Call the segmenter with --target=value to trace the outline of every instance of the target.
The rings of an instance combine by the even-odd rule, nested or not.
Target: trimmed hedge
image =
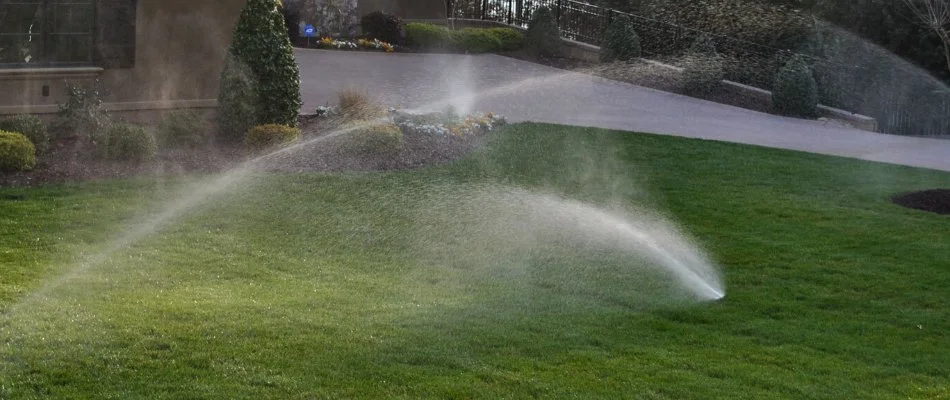
[[[284,125],[272,124],[266,124],[254,127],[246,135],[245,145],[247,149],[255,152],[260,151],[267,150],[274,147],[286,145],[298,141],[301,136],[301,129]]]
[[[423,49],[445,49],[453,46],[453,42],[451,32],[448,28],[431,24],[423,23],[409,23],[405,25],[406,35],[406,45],[411,47]]]
[[[47,150],[49,142],[49,136],[46,124],[36,116],[27,114],[21,114],[0,121],[0,131],[20,133],[29,139],[34,146],[37,153],[42,154]]]
[[[121,123],[110,126],[107,131],[105,151],[105,157],[109,159],[116,160],[144,161],[155,157],[157,150],[157,145],[154,137],[142,127],[134,125]]]
[[[487,28],[465,28],[458,31],[453,31],[445,27],[426,23],[408,23],[406,27],[406,45],[417,49],[438,50],[445,50],[449,49],[474,53],[498,52],[519,50],[524,47],[525,35],[516,29],[503,27]]]
[[[808,65],[800,54],[792,57],[786,65],[778,72],[773,89],[772,106],[774,111],[783,115],[806,118],[816,118],[818,114],[818,90],[816,82]]]
[[[490,34],[498,39],[501,43],[500,51],[514,51],[522,49],[525,44],[525,34],[518,30],[512,28],[502,27],[497,27],[493,28],[487,28],[486,31]]]
[[[4,131],[0,129],[0,171],[7,171],[5,172],[32,170],[36,164],[36,150],[34,146],[26,136],[20,133]]]
[[[465,28],[461,30],[451,32],[453,40],[457,49],[470,53],[485,53],[489,52],[500,51],[502,47],[502,43],[500,39],[485,29],[473,28]]]
[[[641,57],[641,50],[640,39],[628,18],[620,16],[614,19],[609,26],[605,34],[604,42],[601,47],[600,58],[600,62],[629,61]]]

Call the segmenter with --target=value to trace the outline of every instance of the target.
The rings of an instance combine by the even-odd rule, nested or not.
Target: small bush
[[[499,51],[514,51],[523,48],[525,43],[525,34],[513,28],[495,27],[497,28],[489,28],[485,30],[488,32],[499,40],[501,44]]]
[[[366,93],[355,89],[342,90],[338,95],[340,112],[347,120],[370,120],[380,118],[386,116],[386,110],[381,106],[372,101]]]
[[[33,144],[38,154],[44,153],[48,149],[49,137],[47,127],[39,118],[33,115],[23,114],[25,115],[17,115],[0,121],[0,131],[20,133],[27,137]]]
[[[617,17],[609,25],[605,35],[604,41],[601,47],[600,58],[600,62],[628,61],[641,57],[641,50],[640,39],[627,17]]]
[[[707,95],[720,89],[724,78],[724,71],[723,60],[716,52],[714,44],[708,36],[702,34],[694,43],[683,60],[683,88],[686,93],[694,95]]]
[[[208,121],[203,118],[200,114],[192,110],[176,110],[165,115],[159,126],[159,135],[163,146],[183,146],[193,148],[199,147],[207,144],[211,127]]]
[[[452,43],[451,31],[445,27],[423,23],[409,23],[405,25],[406,35],[406,45],[416,48],[423,49],[442,49],[451,47]]]
[[[247,134],[245,142],[246,148],[252,151],[260,151],[269,149],[274,147],[286,145],[300,140],[301,132],[299,128],[291,127],[283,125],[271,124],[266,124],[252,128]]]
[[[469,53],[484,53],[498,51],[502,48],[502,44],[501,40],[486,29],[472,28],[465,28],[461,30],[451,32],[456,48]]]
[[[85,86],[66,84],[68,95],[66,103],[60,104],[58,113],[59,125],[69,133],[78,135],[82,138],[97,143],[104,140],[105,128],[112,123],[103,105],[103,101],[107,94],[100,86],[100,82],[96,80],[92,85]]]
[[[357,125],[355,129],[340,136],[338,142],[341,152],[355,156],[393,156],[398,154],[403,148],[403,135],[401,129],[396,125],[392,123],[383,123],[379,124],[371,124],[363,126]],[[365,122],[357,124],[367,124]]]
[[[779,114],[797,117],[814,118],[818,116],[818,91],[816,82],[804,58],[800,55],[794,55],[777,75],[773,89],[772,102],[773,110]]]
[[[4,131],[0,129],[0,171],[22,171],[34,169],[36,162],[36,150],[34,146],[26,136],[20,133]]]
[[[369,37],[374,38],[396,45],[404,45],[405,27],[403,22],[399,17],[376,11],[362,17],[360,24],[364,35]]]
[[[142,127],[129,124],[114,124],[108,129],[107,138],[105,149],[105,157],[109,159],[116,160],[144,161],[153,158],[157,152],[157,145],[154,137]]]
[[[558,55],[560,51],[560,34],[555,17],[548,7],[539,7],[533,14],[529,22],[527,32],[525,36],[525,47],[531,54],[537,57],[549,57]]]

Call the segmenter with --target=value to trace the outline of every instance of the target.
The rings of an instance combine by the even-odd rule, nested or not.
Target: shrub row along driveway
[[[336,93],[345,88],[361,89],[390,106],[445,108],[447,98],[462,107],[502,113],[512,122],[533,121],[657,133],[758,145],[950,171],[950,140],[929,139],[870,133],[825,122],[793,119],[761,113],[571,72],[495,55],[390,54],[297,49],[296,54],[301,70],[301,87],[305,113],[318,106],[336,103]]]

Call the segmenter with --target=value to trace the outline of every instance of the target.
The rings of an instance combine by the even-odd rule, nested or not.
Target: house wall
[[[127,69],[78,68],[56,69],[0,69],[0,114],[29,113],[53,113],[57,111],[57,105],[65,101],[67,93],[64,82],[89,83],[98,77],[109,94],[106,98],[108,108],[126,112],[141,110],[186,107],[214,107],[218,89],[218,76],[223,66],[224,57],[245,0],[138,0],[136,15],[135,67]],[[44,95],[44,87],[48,88],[48,95]]]
[[[416,20],[419,19],[443,19],[447,18],[446,11],[446,0],[359,0],[357,10],[358,16],[362,16],[375,11],[380,11],[398,16],[404,19]]]

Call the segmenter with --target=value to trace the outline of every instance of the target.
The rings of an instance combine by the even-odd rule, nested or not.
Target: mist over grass
[[[169,398],[196,397],[364,398],[483,397],[826,398],[934,397],[946,392],[948,305],[943,290],[950,278],[942,260],[950,260],[946,218],[897,207],[887,200],[892,193],[950,185],[947,173],[727,143],[537,124],[520,124],[503,129],[482,151],[451,165],[415,171],[331,175],[256,173],[251,182],[216,198],[25,305],[20,302],[58,278],[77,260],[97,253],[132,223],[163,205],[190,182],[123,181],[28,189],[0,189],[0,249],[0,398],[81,397]],[[481,226],[502,231],[528,220],[551,225],[543,201],[584,205],[629,218],[648,208],[705,249],[722,270],[729,295],[719,303],[697,303],[683,296],[675,280],[615,247],[573,239],[556,229],[527,254],[515,251],[530,235],[464,235]],[[518,212],[498,213],[515,198]]]

